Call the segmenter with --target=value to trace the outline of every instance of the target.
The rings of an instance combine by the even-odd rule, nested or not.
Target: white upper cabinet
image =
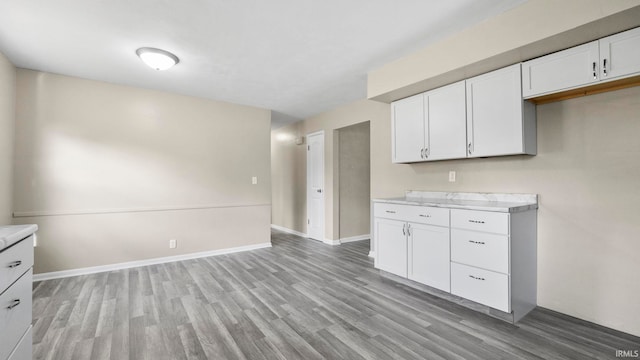
[[[523,95],[525,98],[542,95],[564,89],[569,89],[590,84],[598,81],[600,72],[599,67],[599,48],[598,41],[594,41],[589,43],[531,60],[523,63]]]
[[[593,84],[605,82],[640,74],[640,28],[636,28],[588,43],[544,56],[523,63],[523,98],[531,98],[579,88]]]
[[[423,161],[425,132],[424,113],[424,102],[423,94],[419,94],[414,96],[394,102],[392,105],[392,159],[394,163],[401,163]]]
[[[467,157],[482,157],[519,154],[536,155],[536,132],[535,105],[528,102],[524,102],[522,96],[521,65],[517,64],[466,80],[467,106]]]
[[[629,76],[636,73],[640,73],[640,28],[636,28],[631,30],[610,36],[599,40],[600,46],[601,76],[601,80],[606,80]]]
[[[466,96],[465,81],[461,81],[456,83],[425,93],[425,112],[427,120],[426,124],[427,132],[425,154],[426,160],[436,160],[462,158],[466,157]]]
[[[394,102],[392,106],[393,163],[401,163],[460,158],[464,158],[466,153],[466,119],[465,96],[465,82],[461,81],[450,85]]]

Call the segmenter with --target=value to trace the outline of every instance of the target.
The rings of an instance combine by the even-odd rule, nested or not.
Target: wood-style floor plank
[[[76,277],[37,282],[33,290],[33,325],[34,359],[90,359],[103,360],[176,359],[180,360],[227,359],[269,360],[274,359],[517,359],[530,360],[553,359],[616,359],[616,350],[640,350],[640,338],[540,308],[535,310],[517,324],[509,324],[399,283],[380,275],[369,256],[369,241],[362,241],[332,246],[273,230],[272,248]]]

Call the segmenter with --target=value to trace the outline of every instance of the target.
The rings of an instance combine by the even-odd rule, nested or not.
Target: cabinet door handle
[[[427,159],[429,155],[429,148],[425,148],[425,159]]]
[[[431,215],[425,214],[419,214],[420,217],[429,218],[431,217]]]
[[[597,66],[596,62],[593,62],[593,76],[594,80],[597,80],[597,76],[596,67]]]
[[[409,223],[407,226],[407,236],[411,236],[411,227]]]
[[[471,155],[472,153],[472,145],[470,142],[468,145],[468,154]]]
[[[18,260],[13,262],[8,265],[8,268],[15,268],[21,265],[22,263],[22,261]]]
[[[472,223],[483,224],[485,223],[485,221],[475,220],[467,220]]]
[[[484,242],[471,240],[467,240],[471,243],[477,244],[479,245],[483,245],[486,243]]]
[[[21,301],[20,299],[14,299],[14,301],[13,299],[8,307],[7,305],[7,309],[11,310],[19,305],[20,305]]]
[[[607,61],[606,57],[603,61],[603,73],[606,78],[607,75]]]
[[[421,158],[424,159],[425,158],[424,153],[424,149],[421,149],[421,153],[420,151],[421,155]]]
[[[474,275],[469,275],[469,277],[475,279],[475,280],[479,280],[484,281],[485,279],[485,278],[473,276]]]
[[[403,235],[406,236],[407,235],[406,232],[406,224],[404,224],[403,227]]]

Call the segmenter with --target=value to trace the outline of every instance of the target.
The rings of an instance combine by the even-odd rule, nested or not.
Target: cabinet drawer
[[[508,313],[511,312],[510,301],[509,276],[456,263],[451,263],[451,293],[476,302]]]
[[[10,355],[8,360],[32,360],[32,327],[29,327],[26,333],[22,337],[19,343]]]
[[[33,266],[33,236],[29,236],[29,237],[0,252],[0,294],[23,274]]]
[[[509,274],[509,237],[505,235],[501,235],[477,232],[467,230],[451,229],[451,260],[460,263],[498,272]]]
[[[463,229],[509,235],[509,214],[505,213],[482,211],[451,209],[451,227],[454,228]]]
[[[407,213],[406,221],[411,222],[432,225],[448,227],[449,225],[449,209],[433,207],[421,206],[411,206]]]
[[[9,331],[4,331],[0,339],[0,359],[7,359],[31,324],[32,314],[32,270],[30,270],[4,292],[0,297],[0,329],[9,329]]]
[[[413,206],[396,204],[386,203],[374,203],[374,217],[383,218],[406,221],[406,219],[409,215]]]

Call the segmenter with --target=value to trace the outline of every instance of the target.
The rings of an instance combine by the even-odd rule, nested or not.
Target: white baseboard
[[[124,269],[179,261],[207,257],[233,253],[254,250],[264,248],[272,247],[271,242],[258,244],[210,251],[186,254],[166,257],[147,259],[143,260],[119,263],[100,266],[82,268],[36,274],[33,275],[33,282],[39,281],[77,276]]]
[[[323,241],[323,243],[334,246],[336,245],[340,245],[341,243],[341,241],[339,240],[334,240],[325,238]]]
[[[370,234],[362,234],[364,235],[360,235],[349,237],[339,239],[340,243],[345,243],[357,241],[367,240],[371,239]]]
[[[375,258],[375,251],[370,251],[368,255],[369,257],[374,258]]]
[[[299,236],[307,238],[308,237],[307,234],[302,233],[295,230],[280,226],[272,224],[271,223],[271,228],[284,232]]]

